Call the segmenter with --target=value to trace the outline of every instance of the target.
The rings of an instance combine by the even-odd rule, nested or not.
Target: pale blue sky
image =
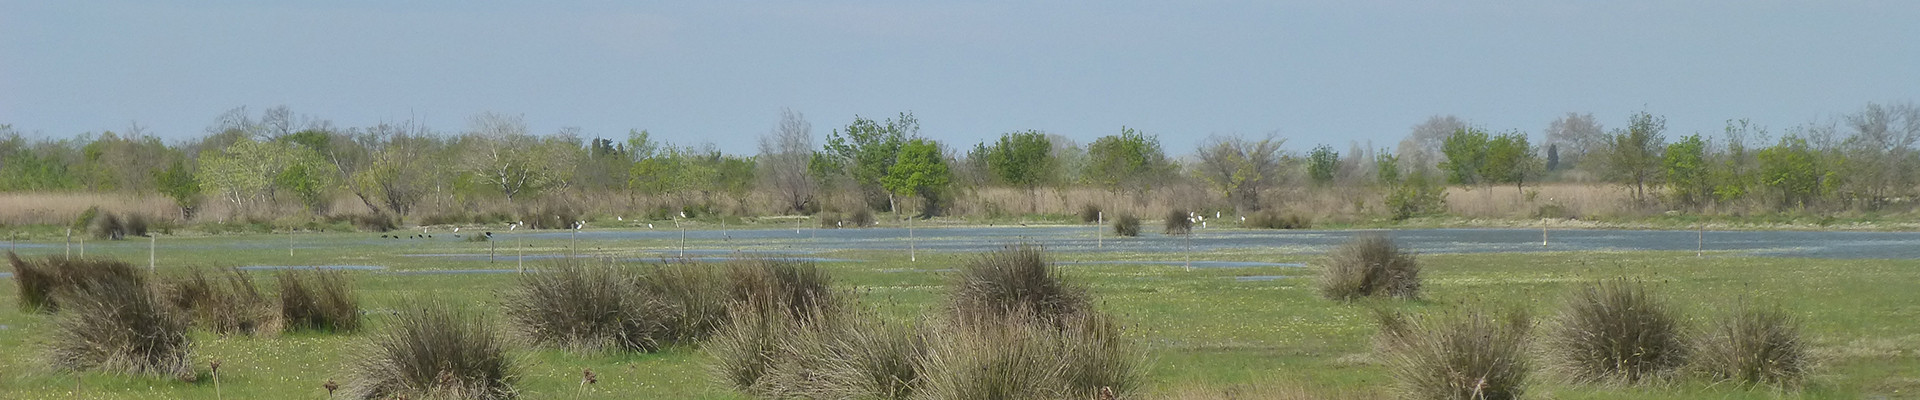
[[[1671,135],[1719,131],[1726,119],[1747,118],[1779,129],[1858,110],[1868,102],[1914,101],[1920,92],[1920,1],[1587,1],[1027,2],[848,1],[756,2],[715,1],[677,2],[331,1],[308,5],[250,1],[0,1],[0,123],[50,136],[123,129],[133,120],[172,140],[199,135],[226,109],[279,106],[351,127],[417,117],[443,132],[462,130],[469,116],[486,111],[523,114],[537,133],[577,125],[589,136],[623,137],[628,129],[645,129],[676,143],[714,142],[728,152],[753,153],[754,138],[772,129],[783,106],[805,113],[820,137],[853,119],[914,111],[927,135],[959,148],[1013,130],[1038,129],[1086,142],[1129,125],[1160,136],[1172,153],[1187,154],[1206,134],[1281,134],[1295,150],[1326,142],[1344,151],[1350,139],[1389,148],[1430,114],[1453,114],[1492,130],[1521,129],[1538,135],[1551,120],[1570,111],[1593,113],[1609,127],[1623,126],[1628,113],[1645,110],[1668,117]]]

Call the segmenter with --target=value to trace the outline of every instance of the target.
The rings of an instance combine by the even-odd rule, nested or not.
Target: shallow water
[[[1289,278],[1289,276],[1277,275],[1254,275],[1250,276],[1238,276],[1234,277],[1235,281],[1242,282],[1250,282],[1271,281]]]
[[[244,266],[236,267],[236,269],[247,271],[266,271],[289,270],[317,269],[326,270],[338,270],[371,271],[382,270],[386,267],[365,265],[323,265],[301,266],[279,266],[257,265]]]
[[[1054,251],[1077,252],[1123,251],[1168,253],[1255,249],[1318,255],[1357,235],[1379,233],[1390,235],[1404,247],[1423,253],[1507,253],[1553,251],[1730,251],[1737,254],[1783,257],[1920,259],[1920,232],[1693,231],[1619,230],[1549,230],[1543,247],[1541,229],[1420,229],[1398,230],[1196,230],[1191,238],[1150,233],[1131,238],[1096,237],[1093,226],[1043,227],[963,227],[914,229],[915,246],[918,250],[945,252],[980,252],[1020,243],[1036,244]],[[870,228],[864,229],[776,229],[685,232],[691,245],[708,246],[716,244],[798,248],[820,251],[845,250],[908,250],[907,228]],[[679,231],[641,230],[580,232],[579,239],[608,240],[679,239]],[[546,232],[523,234],[528,237],[565,238],[567,233]],[[701,249],[707,253],[727,250]]]
[[[1101,265],[1150,265],[1191,266],[1197,268],[1239,268],[1262,267],[1303,267],[1307,265],[1300,263],[1284,263],[1241,261],[1206,261],[1200,260],[1190,261],[1149,261],[1127,260],[1116,260],[1112,261],[1074,261],[1056,262],[1056,264]]]

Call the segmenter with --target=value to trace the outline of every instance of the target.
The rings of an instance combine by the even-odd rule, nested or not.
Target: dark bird
[[[323,384],[323,388],[327,390],[329,396],[331,397],[334,393],[339,387],[339,384],[330,379]]]
[[[583,369],[582,385],[592,385],[597,383],[597,375],[590,369]]]

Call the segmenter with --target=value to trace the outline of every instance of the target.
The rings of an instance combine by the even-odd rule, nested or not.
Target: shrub
[[[1078,214],[1080,220],[1084,223],[1096,223],[1100,222],[1102,214],[1102,210],[1100,206],[1090,203],[1083,205]]]
[[[830,212],[822,212],[815,215],[814,218],[819,221],[820,227],[823,228],[832,229],[841,228],[844,222],[839,214]]]
[[[494,331],[491,324],[479,314],[437,302],[421,300],[409,302],[386,330],[372,337],[360,359],[356,361],[342,396],[357,399],[383,399],[393,397],[418,398],[503,399],[516,397],[514,362],[507,354],[504,343]]]
[[[1089,310],[1090,297],[1085,288],[1065,282],[1055,266],[1050,263],[1041,248],[1030,245],[1012,245],[968,260],[959,268],[951,299],[951,306],[958,314],[1003,317],[1022,310],[1034,313],[1037,319],[1052,321],[1064,316]]]
[[[397,217],[383,213],[376,212],[368,214],[356,214],[351,217],[354,226],[359,230],[373,232],[388,232],[397,229],[399,224]]]
[[[1105,390],[1123,398],[1140,387],[1142,379],[1144,353],[1132,342],[1121,335],[1118,326],[1096,311],[1068,315],[1057,327],[1030,314],[1016,313],[1001,317],[977,316],[956,318],[930,335],[927,353],[922,359],[919,375],[924,382],[917,392],[920,397],[940,399],[1025,399],[1094,398]]]
[[[1278,212],[1268,211],[1257,213],[1246,221],[1246,226],[1251,228],[1266,229],[1307,229],[1312,227],[1311,219],[1299,214],[1282,214]]]
[[[1317,284],[1323,297],[1334,300],[1350,300],[1376,295],[1410,299],[1417,298],[1421,288],[1420,267],[1414,254],[1400,249],[1390,238],[1380,234],[1363,234],[1355,237],[1329,253]]]
[[[858,209],[847,215],[845,222],[850,226],[855,227],[870,227],[875,225],[875,219],[871,210],[863,207]]]
[[[1523,394],[1529,369],[1526,350],[1531,321],[1524,313],[1512,312],[1502,321],[1482,310],[1469,310],[1424,317],[1409,317],[1391,312],[1381,313],[1380,356],[1390,370],[1399,390],[1406,399],[1515,399]]]
[[[634,274],[610,264],[588,265],[578,260],[564,259],[535,273],[521,274],[503,296],[502,302],[511,325],[519,335],[533,344],[579,351],[625,350],[651,352],[661,347],[668,332],[665,323],[671,311],[667,304],[641,288]]]
[[[168,376],[191,380],[193,375],[190,363],[191,342],[187,335],[189,324],[148,289],[144,279],[95,279],[58,294],[64,307],[54,325],[49,354],[51,364],[59,368],[71,370],[93,370],[136,375]]]
[[[1141,223],[1138,218],[1130,214],[1123,214],[1113,222],[1113,227],[1116,235],[1126,237],[1134,237],[1139,235]]]
[[[115,215],[109,212],[102,212],[93,221],[90,227],[92,235],[95,239],[104,240],[119,240],[124,238],[126,232],[125,227],[119,218]]]
[[[15,272],[14,280],[17,286],[18,305],[24,310],[47,313],[57,312],[60,307],[57,295],[63,292],[82,290],[92,286],[110,283],[132,282],[144,285],[144,275],[130,264],[117,260],[103,259],[71,258],[63,256],[49,256],[44,260],[35,262],[22,259],[16,253],[8,252],[8,259]]]
[[[1193,223],[1191,219],[1192,214],[1183,208],[1176,208],[1171,210],[1166,214],[1164,222],[1164,233],[1171,235],[1185,235],[1191,232]]]
[[[280,316],[286,330],[311,330],[329,332],[349,332],[358,330],[361,322],[358,303],[352,292],[351,283],[342,271],[313,269],[286,271],[278,274],[277,279],[280,289]]]
[[[208,330],[220,335],[269,333],[278,329],[274,307],[250,279],[240,270],[233,268],[223,270],[218,278],[209,278],[204,270],[192,267],[185,275],[162,282],[161,289],[166,303],[190,317]]]
[[[1732,381],[1748,385],[1774,385],[1784,388],[1796,387],[1807,374],[1811,363],[1800,335],[1798,321],[1778,306],[1758,307],[1741,304],[1714,323],[1695,348],[1698,352],[1692,355],[1694,365],[1711,378],[1720,381]]]
[[[528,229],[573,229],[576,222],[581,221],[582,213],[575,207],[555,202],[549,202],[536,209],[530,208],[522,211],[519,219],[527,224]]]
[[[1670,371],[1684,363],[1687,355],[1676,313],[1670,305],[1649,293],[1641,283],[1624,279],[1597,282],[1581,287],[1575,291],[1554,323],[1546,344],[1548,351],[1561,371],[1576,381],[1589,382],[1610,380],[1627,383],[1636,383]]]
[[[91,206],[77,216],[69,228],[74,230],[85,231],[95,225],[95,220],[102,212],[98,206]]]
[[[1387,196],[1384,202],[1396,221],[1414,217],[1445,212],[1446,197],[1445,188],[1424,172],[1416,171],[1404,182],[1396,184],[1389,188]]]
[[[127,214],[123,219],[123,224],[126,236],[135,236],[144,237],[149,235],[149,231],[150,225],[147,217],[140,214]]]
[[[832,279],[811,263],[766,259],[747,259],[729,262],[727,267],[728,295],[726,306],[726,323],[706,345],[707,350],[716,359],[714,371],[723,383],[740,390],[755,394],[756,386],[776,363],[794,354],[790,348],[783,350],[782,346],[795,346],[805,330],[825,328],[847,308],[831,285]]]

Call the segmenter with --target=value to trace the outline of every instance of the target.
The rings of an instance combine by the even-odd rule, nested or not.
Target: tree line
[[[924,218],[938,215],[979,188],[1007,188],[1038,197],[1042,189],[1095,189],[1128,198],[1168,188],[1205,190],[1213,208],[1249,213],[1279,206],[1278,193],[1325,188],[1363,188],[1398,218],[1440,212],[1446,186],[1474,188],[1559,182],[1611,183],[1646,207],[1680,210],[1769,209],[1877,210],[1910,202],[1920,180],[1920,107],[1874,104],[1833,119],[1774,131],[1746,120],[1730,120],[1722,132],[1669,137],[1663,116],[1635,112],[1620,128],[1608,130],[1592,114],[1570,113],[1554,120],[1539,137],[1520,130],[1492,132],[1453,116],[1436,116],[1413,126],[1395,150],[1352,142],[1344,153],[1325,143],[1295,154],[1279,136],[1213,135],[1182,157],[1171,156],[1157,135],[1126,127],[1082,145],[1064,136],[1033,130],[1009,132],[964,148],[921,136],[918,120],[908,111],[881,120],[858,116],[820,136],[801,112],[783,111],[773,129],[759,137],[758,155],[726,154],[711,144],[667,144],[638,129],[620,138],[590,137],[575,127],[535,134],[518,115],[488,113],[472,116],[461,131],[439,131],[412,120],[346,128],[278,106],[256,114],[242,107],[225,113],[199,138],[168,144],[140,127],[64,138],[28,139],[8,125],[0,125],[0,191],[154,193],[173,199],[185,219],[212,202],[230,214],[295,209],[312,215],[357,211],[413,219],[423,201],[464,209],[483,204],[526,205],[557,197],[598,196],[651,199],[669,212],[707,212],[754,197],[766,199],[755,213],[806,214],[839,208],[910,211]],[[344,198],[365,210],[335,210]]]

